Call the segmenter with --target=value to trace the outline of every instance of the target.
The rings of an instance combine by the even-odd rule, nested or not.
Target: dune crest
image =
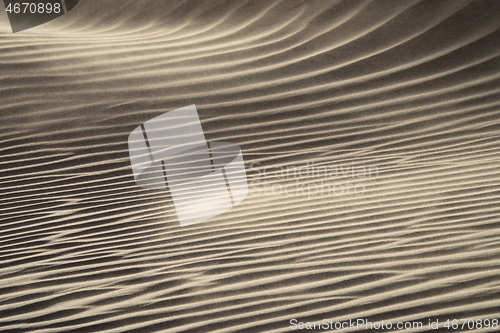
[[[81,1],[77,7],[57,20],[13,35],[0,18],[0,330],[19,332],[289,332],[291,318],[300,321],[367,319],[374,321],[420,321],[468,318],[498,318],[499,244],[500,42],[500,1],[244,1]],[[143,189],[135,185],[127,144],[128,135],[139,125],[163,113],[196,103],[206,141],[232,142],[242,148],[250,188],[246,199],[230,211],[195,225],[180,228],[170,193]],[[279,170],[313,166],[321,171],[311,176],[280,176]],[[321,168],[342,170],[338,175],[322,174]],[[363,177],[362,167],[372,168],[373,175]],[[315,186],[325,191],[310,195]]]

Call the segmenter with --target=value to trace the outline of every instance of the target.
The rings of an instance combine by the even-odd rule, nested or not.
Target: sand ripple
[[[15,34],[8,33],[5,21],[0,24],[0,279],[0,330],[11,332],[288,332],[291,318],[303,321],[367,318],[373,321],[420,321],[468,318],[499,318],[500,276],[500,175],[500,1],[206,1],[109,0],[100,2],[81,0],[79,6],[61,18],[40,27]],[[251,195],[233,210],[200,224],[180,228],[169,193],[142,189],[134,184],[127,149],[127,135],[139,124],[163,112],[196,103],[208,141],[230,141],[242,147],[249,181],[259,180],[277,188],[292,184],[316,185],[322,180],[331,186],[349,181],[366,189],[364,195]],[[376,166],[379,177],[324,177],[278,178],[275,173],[282,166],[303,166],[314,161],[316,167]]]

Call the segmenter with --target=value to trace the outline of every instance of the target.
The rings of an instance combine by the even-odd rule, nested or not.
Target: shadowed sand
[[[289,332],[292,317],[300,321],[367,319],[371,321],[421,321],[426,328],[429,320],[499,318],[500,276],[500,174],[500,1],[243,1],[83,1],[60,19],[13,35],[4,19],[0,26],[0,330],[14,332]],[[146,190],[134,185],[126,137],[140,124],[162,113],[196,103],[207,141],[232,142],[242,147],[251,194],[233,210],[198,224],[180,228],[169,192]],[[279,177],[280,167],[308,165],[327,168],[377,167],[375,176],[365,177],[340,172],[340,176]],[[363,194],[299,193],[294,195],[276,194],[288,184],[319,185],[364,186]],[[265,184],[276,193],[265,195]]]

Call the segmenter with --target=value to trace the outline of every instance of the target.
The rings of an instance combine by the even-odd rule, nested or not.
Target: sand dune
[[[184,1],[80,0],[78,7],[55,21],[12,35],[6,20],[0,21],[0,332],[289,332],[291,319],[306,321],[363,319],[391,322],[439,320],[442,332],[446,319],[499,319],[500,253],[500,1]],[[207,141],[229,141],[242,147],[251,194],[236,208],[202,223],[180,228],[170,193],[138,188],[132,175],[126,137],[135,127],[159,114],[196,103]],[[311,174],[297,176],[291,167],[307,169]],[[280,176],[281,168],[292,170],[292,174]],[[279,193],[289,184],[293,194]],[[364,167],[373,174],[361,174]]]

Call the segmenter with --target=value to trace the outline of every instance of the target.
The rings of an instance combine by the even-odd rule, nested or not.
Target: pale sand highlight
[[[500,276],[500,148],[500,1],[221,1],[83,1],[60,19],[13,35],[6,21],[0,16],[0,222],[0,331],[20,332],[289,332],[289,320],[310,321],[368,318],[372,321],[420,321],[468,318],[499,318]],[[364,195],[273,196],[251,195],[231,211],[202,223],[180,228],[169,192],[140,189],[134,182],[128,155],[127,137],[135,127],[159,114],[196,103],[207,141],[230,141],[242,147],[249,183],[259,175],[250,163],[260,162],[259,169],[291,165],[301,166],[311,161],[323,166],[377,165],[378,177],[347,180],[367,187]],[[283,186],[295,180],[269,175],[261,180]],[[319,178],[301,178],[303,184],[317,183]],[[346,179],[324,179],[333,185]]]

